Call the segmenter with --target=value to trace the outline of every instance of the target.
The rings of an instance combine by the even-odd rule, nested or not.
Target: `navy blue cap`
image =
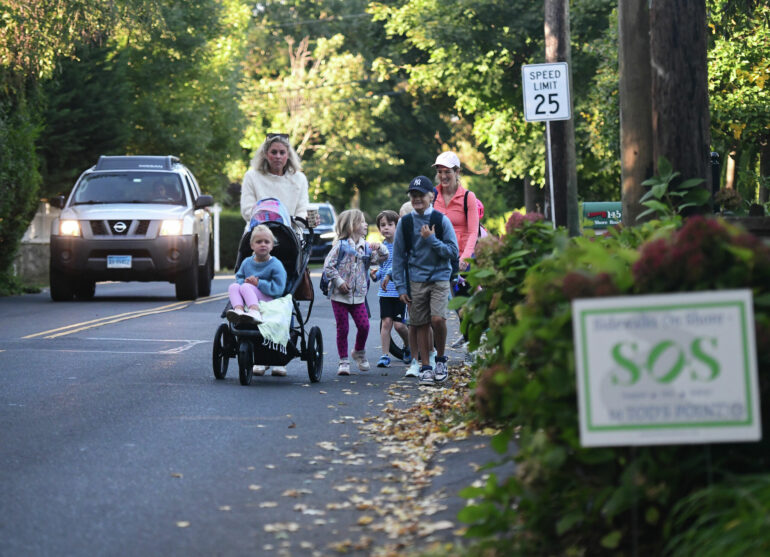
[[[412,179],[408,188],[408,192],[415,191],[419,191],[424,194],[433,193],[433,185],[431,180],[425,176],[421,175]]]

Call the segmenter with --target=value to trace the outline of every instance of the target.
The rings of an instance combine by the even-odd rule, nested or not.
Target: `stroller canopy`
[[[250,231],[254,226],[268,222],[280,222],[287,226],[291,226],[291,220],[287,210],[281,202],[276,198],[265,198],[258,201],[252,210],[251,217],[248,228]]]

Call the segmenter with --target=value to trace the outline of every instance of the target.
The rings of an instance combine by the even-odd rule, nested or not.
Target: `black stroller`
[[[216,332],[213,345],[213,371],[216,379],[225,379],[229,359],[237,357],[241,385],[249,385],[253,375],[253,365],[284,366],[296,356],[307,362],[308,375],[311,382],[320,382],[323,369],[323,346],[321,329],[314,325],[306,336],[306,328],[313,306],[313,288],[306,273],[314,234],[313,229],[307,226],[306,219],[296,218],[291,220],[302,223],[307,229],[301,240],[291,227],[279,221],[269,221],[261,223],[269,227],[277,241],[270,254],[282,262],[287,273],[287,281],[284,295],[291,294],[293,307],[288,341],[285,347],[273,343],[264,338],[256,325],[221,323]],[[239,268],[242,261],[251,255],[250,232],[246,232],[241,239],[235,269]],[[308,302],[306,312],[303,317],[300,301]],[[221,316],[225,318],[227,310],[232,307],[229,300]]]

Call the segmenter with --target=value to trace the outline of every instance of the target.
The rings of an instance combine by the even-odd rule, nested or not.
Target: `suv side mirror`
[[[49,204],[54,207],[61,209],[63,209],[66,202],[66,200],[65,196],[61,195],[49,199]]]
[[[194,201],[194,209],[198,209],[210,206],[214,203],[212,195],[201,195]]]

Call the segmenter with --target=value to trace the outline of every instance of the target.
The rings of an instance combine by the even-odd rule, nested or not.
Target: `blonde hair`
[[[267,159],[267,153],[271,145],[276,142],[280,143],[287,148],[288,155],[286,164],[284,168],[284,173],[294,173],[302,171],[301,164],[299,156],[287,139],[279,135],[275,135],[266,139],[257,151],[252,159],[251,164],[256,170],[263,174],[269,174],[270,170],[269,163]]]
[[[250,244],[254,242],[255,236],[262,234],[269,236],[274,246],[278,242],[270,228],[263,224],[261,224],[254,227],[251,232],[250,239]]]
[[[338,239],[349,238],[357,225],[362,221],[365,221],[364,213],[358,209],[349,209],[342,212],[338,217],[335,227],[335,232]]]
[[[412,206],[411,201],[406,201],[408,202],[403,203],[399,211],[399,216],[401,217],[412,212],[413,211],[413,207]]]

